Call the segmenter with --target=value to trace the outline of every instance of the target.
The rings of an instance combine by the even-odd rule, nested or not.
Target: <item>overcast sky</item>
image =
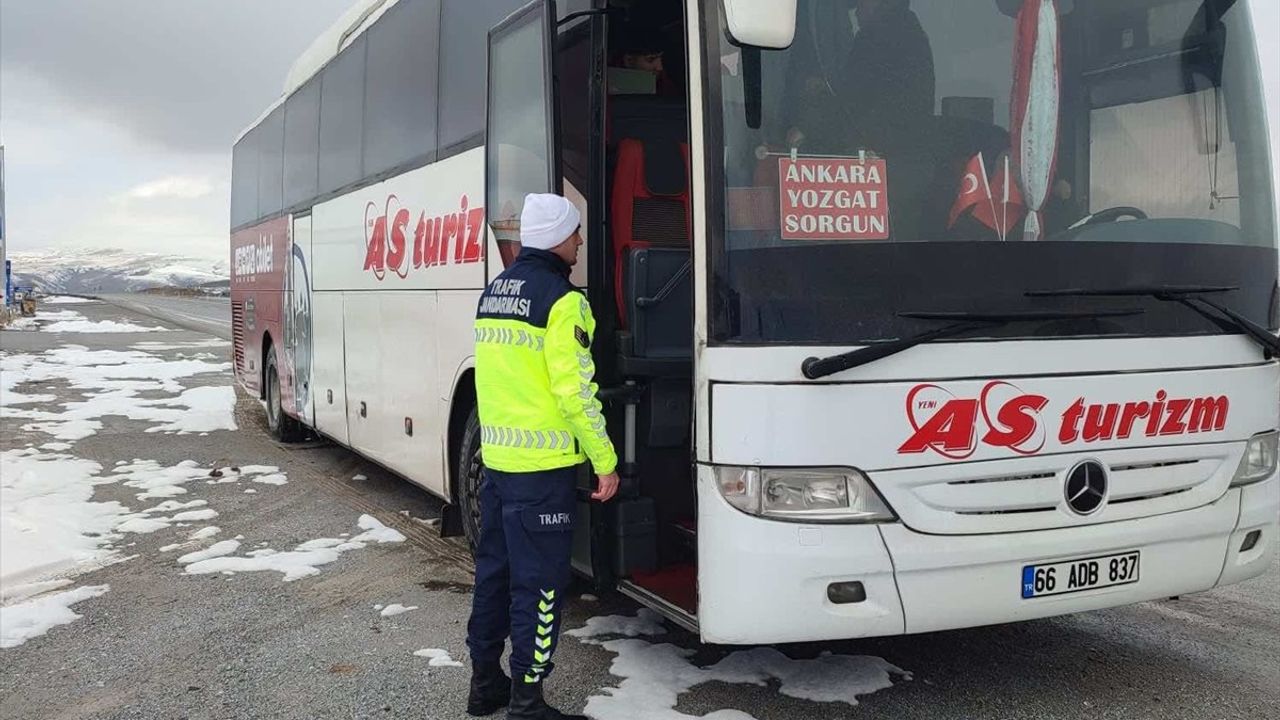
[[[300,52],[350,5],[352,0],[0,0],[0,141],[6,145],[6,179],[9,244],[15,250],[62,246],[108,247],[169,252],[219,259],[227,257],[230,147],[235,136],[278,96],[286,71]],[[1280,0],[1256,0],[1269,90],[1274,143],[1280,148]]]
[[[351,4],[351,0],[0,0],[0,139],[6,146],[6,204],[10,247],[16,250],[58,246],[118,247],[224,258],[228,255],[228,200],[231,146],[235,136],[280,94],[285,74],[295,58]]]

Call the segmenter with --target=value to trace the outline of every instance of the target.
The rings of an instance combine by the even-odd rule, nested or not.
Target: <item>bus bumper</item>
[[[1034,619],[1117,606],[1203,591],[1263,574],[1275,559],[1280,531],[1280,478],[1226,492],[1218,501],[1193,510],[1101,525],[996,535],[925,535],[897,523],[880,525],[799,525],[760,519],[737,511],[723,501],[706,471],[699,473],[699,626],[704,643],[755,644],[828,640],[927,632]],[[1023,600],[1019,589],[1024,565],[1132,551],[1142,551],[1140,579],[1136,584]],[[837,606],[826,597],[830,583],[862,582],[867,600]],[[1259,532],[1253,547],[1242,551],[1250,532]]]

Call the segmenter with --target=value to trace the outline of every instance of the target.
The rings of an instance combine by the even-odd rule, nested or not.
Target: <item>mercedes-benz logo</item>
[[[1077,464],[1068,472],[1064,488],[1064,496],[1068,507],[1076,514],[1085,516],[1095,513],[1102,507],[1107,495],[1108,481],[1106,468],[1097,461],[1087,460]]]

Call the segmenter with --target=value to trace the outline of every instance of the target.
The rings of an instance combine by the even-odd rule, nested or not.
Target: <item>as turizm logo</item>
[[[913,433],[898,449],[899,454],[915,454],[931,451],[949,459],[960,460],[970,458],[981,445],[1006,449],[1019,455],[1035,455],[1044,449],[1047,437],[1044,414],[1051,401],[1048,397],[1025,391],[1009,382],[993,381],[986,385],[977,398],[959,397],[941,385],[919,384],[906,397],[906,414]],[[1161,437],[1218,432],[1225,429],[1231,402],[1225,395],[1194,398],[1174,398],[1161,388],[1151,399],[1122,402],[1091,402],[1084,395],[1075,399],[1058,415],[1056,439],[1061,446],[1143,437]]]
[[[366,252],[363,268],[381,282],[389,272],[405,279],[414,270],[446,265],[479,263],[484,259],[483,242],[484,207],[469,207],[469,196],[461,195],[458,211],[432,217],[420,210],[415,224],[411,210],[402,206],[397,196],[391,194],[380,208],[377,203],[368,202],[365,212],[365,234]]]

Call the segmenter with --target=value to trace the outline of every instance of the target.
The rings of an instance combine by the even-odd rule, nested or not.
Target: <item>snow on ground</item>
[[[50,454],[34,449],[0,451],[0,584],[8,591],[20,585],[60,574],[80,566],[96,566],[112,561],[114,553],[107,544],[115,538],[114,531],[129,510],[117,502],[93,502],[94,486],[106,482],[100,476],[101,464],[63,454]]]
[[[239,478],[242,474],[229,468],[210,470],[188,460],[169,467],[150,460],[122,461],[106,472],[99,463],[65,454],[27,448],[0,452],[0,602],[11,604],[61,587],[69,577],[122,560],[117,548],[126,535],[154,533],[187,523],[209,520],[219,515],[204,499],[174,499],[188,494],[187,484],[215,473]],[[93,500],[96,485],[119,484],[133,489],[143,509],[134,510],[118,502],[97,502]],[[189,542],[204,541],[220,531],[213,526],[191,532]],[[255,474],[278,471],[274,466],[255,466]],[[380,525],[366,533],[365,542],[378,538]],[[164,545],[162,551],[169,552],[185,544]],[[225,553],[236,552],[239,543]],[[8,615],[10,605],[4,606],[3,613]],[[214,544],[222,550],[228,545]]]
[[[240,548],[241,542],[234,540],[227,540],[218,542],[203,550],[189,553],[178,558],[177,563],[186,565],[202,561],[233,554]]]
[[[109,320],[93,321],[88,319],[82,314],[74,310],[65,310],[49,311],[38,309],[33,318],[20,318],[24,322],[10,324],[7,330],[31,331],[36,330],[53,333],[136,333],[169,331],[168,328],[157,326],[143,326],[132,323]],[[69,298],[64,302],[55,302],[50,304],[66,304],[87,302]]]
[[[462,667],[463,663],[452,659],[450,655],[446,650],[435,648],[428,648],[418,650],[413,653],[414,656],[429,658],[428,666],[435,667]]]
[[[319,567],[336,561],[343,552],[366,548],[369,543],[391,543],[404,541],[405,537],[397,531],[387,527],[370,515],[362,515],[357,524],[364,532],[349,539],[323,538],[304,542],[291,551],[281,552],[266,548],[252,551],[243,556],[226,556],[200,560],[186,565],[185,572],[189,574],[227,573],[273,571],[281,573],[286,582],[320,573]]]
[[[418,606],[407,606],[397,603],[393,603],[382,608],[379,614],[383,617],[390,617],[402,614],[419,609]]]
[[[121,323],[114,320],[91,320],[75,310],[43,310],[37,309],[34,318],[21,318],[23,322],[10,324],[8,328],[12,331],[39,331],[49,333],[142,333],[169,332],[169,328],[153,327],[131,323]],[[62,302],[52,302],[52,305],[68,305],[85,301],[73,299]]]
[[[152,423],[147,432],[193,433],[236,429],[234,418],[235,392],[229,385],[198,387],[184,390],[178,380],[208,373],[225,373],[232,366],[228,363],[189,359],[167,360],[143,351],[91,350],[81,345],[66,345],[38,354],[0,355],[0,403],[6,416],[36,421],[23,425],[23,430],[44,432],[59,440],[73,441],[95,434],[102,426],[101,418],[112,414]],[[19,406],[55,402],[54,395],[24,395],[14,389],[25,383],[51,383],[59,381],[83,393],[85,398],[61,403],[61,413],[48,408],[28,409]],[[169,397],[154,397],[155,393],[170,393]],[[153,397],[138,397],[145,392]]]
[[[80,304],[91,304],[100,303],[101,301],[95,299],[83,298],[71,296],[51,296],[40,300],[38,304],[43,305]]]
[[[215,338],[197,340],[169,342],[145,341],[134,343],[131,348],[146,352],[193,349],[231,348],[232,342]]]
[[[216,526],[208,526],[192,533],[189,537],[190,540],[197,541],[210,538],[216,535],[220,532],[220,528]]]
[[[16,317],[6,326],[2,329],[8,331],[34,331],[38,329],[39,325],[34,317]]]
[[[566,631],[566,635],[579,638],[586,644],[601,644],[598,638],[612,636],[632,637],[662,635],[667,632],[662,616],[651,609],[641,608],[636,617],[622,616],[601,616],[589,618],[585,626]]]
[[[159,326],[142,326],[131,323],[108,320],[94,321],[82,319],[60,321],[43,325],[41,329],[46,332],[57,333],[133,333],[166,331],[170,329]]]
[[[20,645],[32,638],[44,635],[50,628],[71,623],[81,617],[70,609],[71,605],[102,595],[110,589],[108,585],[96,586],[85,586],[5,606],[0,614],[0,648],[8,648]]]
[[[621,684],[589,699],[584,712],[598,720],[688,720],[694,717],[675,710],[680,695],[708,681],[769,687],[775,681],[781,694],[815,702],[839,702],[857,706],[859,697],[892,687],[894,676],[910,680],[911,674],[878,657],[823,654],[811,659],[793,659],[774,648],[764,647],[735,652],[709,667],[696,667],[690,660],[696,651],[669,644],[655,644],[632,637],[639,635],[659,635],[667,632],[651,611],[642,609],[636,617],[615,616],[591,618],[586,626],[565,633],[616,653],[609,672],[622,679]],[[722,710],[703,716],[703,720],[755,720],[750,714],[735,710]],[[628,639],[604,640],[611,635],[629,635]]]

